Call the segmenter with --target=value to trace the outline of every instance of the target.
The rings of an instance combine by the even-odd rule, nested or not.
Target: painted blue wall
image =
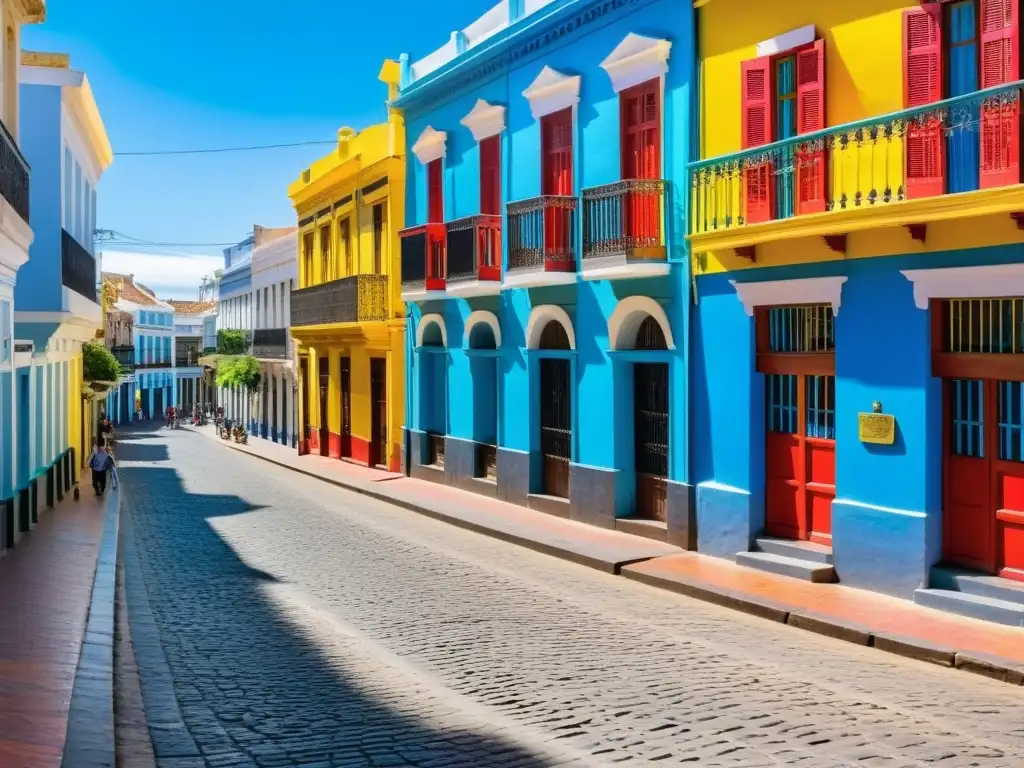
[[[407,425],[419,430],[440,431],[436,391],[426,392],[425,384],[447,387],[441,399],[448,401],[447,433],[455,437],[478,440],[494,429],[491,411],[497,409],[496,435],[500,446],[523,451],[539,450],[539,403],[535,385],[538,379],[538,355],[526,352],[525,330],[533,307],[555,303],[567,311],[575,329],[573,461],[584,465],[630,471],[633,467],[632,357],[609,355],[608,320],[620,300],[631,295],[652,296],[668,313],[677,350],[657,358],[670,364],[670,478],[688,481],[687,391],[688,287],[685,240],[687,163],[690,145],[690,112],[693,51],[691,13],[669,0],[639,1],[612,11],[600,3],[567,3],[552,18],[561,23],[592,7],[607,9],[604,15],[569,35],[559,35],[532,54],[517,58],[517,65],[474,83],[472,89],[430,100],[430,90],[423,88],[406,110],[408,153],[406,220],[410,226],[426,221],[426,170],[410,150],[426,126],[448,133],[444,166],[444,219],[448,221],[479,213],[479,149],[470,131],[459,123],[480,99],[506,106],[506,130],[502,135],[502,203],[534,197],[541,193],[540,128],[523,93],[546,65],[567,75],[583,75],[575,125],[574,192],[619,180],[619,99],[606,72],[598,66],[631,32],[674,42],[664,86],[664,169],[670,188],[666,209],[671,276],[664,278],[577,282],[572,285],[503,291],[499,296],[465,300],[453,298],[410,307],[408,342],[413,345],[422,314],[442,314],[448,331],[448,356],[412,351],[408,357],[410,390],[407,396]],[[477,308],[495,312],[501,325],[502,343],[497,362],[467,353],[466,320]],[[631,478],[617,484],[620,514],[629,514],[632,501]],[[493,44],[513,48],[522,26],[516,25]],[[537,34],[536,28],[521,38],[521,44]],[[438,77],[437,90],[444,88],[445,77]],[[445,377],[436,373],[444,360]]]
[[[29,261],[19,269],[15,291],[15,301],[18,311],[60,311],[62,307],[61,256],[61,203],[63,195],[61,183],[62,144],[61,135],[61,91],[60,87],[41,85],[22,85],[20,89],[21,131],[21,149],[31,168],[30,201],[30,223],[35,237],[29,251]]]

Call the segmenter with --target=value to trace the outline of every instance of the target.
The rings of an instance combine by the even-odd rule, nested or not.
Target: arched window
[[[633,349],[640,350],[667,350],[667,343],[661,326],[655,318],[649,315],[641,322],[637,331]]]
[[[541,334],[539,349],[556,350],[570,350],[571,348],[568,336],[564,328],[560,322],[551,319],[545,326]]]

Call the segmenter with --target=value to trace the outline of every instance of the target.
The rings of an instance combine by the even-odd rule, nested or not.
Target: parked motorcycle
[[[233,431],[233,435],[235,443],[243,444],[247,444],[247,440],[248,434],[244,428],[236,426]]]

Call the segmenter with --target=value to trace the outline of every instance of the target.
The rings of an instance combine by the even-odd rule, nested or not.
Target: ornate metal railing
[[[257,329],[253,330],[252,352],[253,356],[260,359],[288,359],[288,331],[284,328],[275,328],[273,329]]]
[[[350,276],[316,286],[292,291],[291,322],[293,326],[303,326],[325,324],[379,321],[388,319],[388,279],[387,275],[362,274]]]
[[[500,281],[502,244],[501,216],[480,214],[447,223],[446,266],[448,283],[465,280],[479,280]]]
[[[510,203],[506,205],[509,233],[509,249],[508,270],[541,268],[551,271],[573,271],[575,267],[575,238],[578,202],[575,196],[545,195],[539,197]]]
[[[1,120],[0,122],[0,194],[10,204],[26,223],[30,221],[29,209],[30,192],[29,167],[13,138]]]
[[[97,302],[96,259],[65,230],[62,230],[62,267],[61,272],[62,284],[94,302]]]
[[[429,223],[407,228],[399,232],[401,247],[402,286],[404,290],[423,288],[427,290],[444,290],[447,273],[446,256],[447,231],[444,223]]]
[[[798,216],[889,205],[906,200],[1021,183],[1017,150],[1011,147],[1019,135],[1020,93],[1024,80],[957,97],[811,133],[690,164],[691,234],[695,235]]]
[[[583,259],[623,254],[629,259],[660,260],[666,257],[664,226],[666,182],[656,179],[632,179],[583,190]]]

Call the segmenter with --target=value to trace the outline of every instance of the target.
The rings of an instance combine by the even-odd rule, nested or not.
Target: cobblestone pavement
[[[168,768],[248,766],[597,766],[633,764],[724,766],[1024,766],[1024,699],[1019,688],[847,644],[660,591],[479,536],[301,476],[183,432],[123,436],[118,452],[125,492],[127,581],[132,628],[157,755]],[[152,695],[166,682],[185,724],[174,747],[174,716]],[[146,638],[148,609],[167,661],[155,663]]]

